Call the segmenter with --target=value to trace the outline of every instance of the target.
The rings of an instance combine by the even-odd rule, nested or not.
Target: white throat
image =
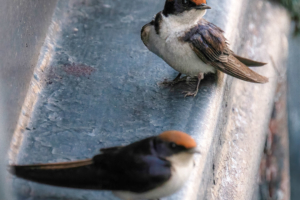
[[[194,9],[192,10],[186,11],[182,13],[175,15],[170,14],[168,17],[162,15],[163,19],[161,29],[163,30],[161,31],[163,35],[161,35],[163,38],[168,37],[167,35],[163,36],[164,34],[169,33],[180,32],[185,31],[190,28],[196,25],[202,17],[206,14],[206,10],[198,10]]]
[[[184,153],[177,154],[167,158],[167,160],[169,160],[172,164],[174,166],[190,166],[193,161],[193,156],[194,156],[193,154],[184,152]]]
[[[191,9],[193,10],[185,11],[182,13],[175,15],[170,15],[166,18],[169,18],[169,20],[175,22],[173,23],[178,23],[183,25],[190,24],[194,24],[198,22],[206,13],[206,10],[201,10]]]

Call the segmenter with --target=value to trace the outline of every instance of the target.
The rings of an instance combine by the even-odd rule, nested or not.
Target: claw
[[[181,92],[184,94],[186,95],[184,97],[190,96],[194,96],[195,98],[196,94],[197,96],[198,90],[197,90],[193,92],[187,91]]]

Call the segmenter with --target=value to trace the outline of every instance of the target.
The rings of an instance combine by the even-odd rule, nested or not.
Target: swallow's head
[[[199,153],[196,142],[195,141],[192,137],[185,133],[184,132],[172,130],[173,131],[166,131],[157,136],[157,137],[154,143],[154,147],[159,156],[167,159],[174,158],[184,159],[188,160],[192,158],[194,153]]]
[[[206,4],[206,0],[166,0],[166,1],[163,13],[165,16],[172,15],[176,15],[181,14],[187,11],[193,11],[193,12],[197,11],[200,13],[204,13],[205,15],[206,9],[212,9]]]

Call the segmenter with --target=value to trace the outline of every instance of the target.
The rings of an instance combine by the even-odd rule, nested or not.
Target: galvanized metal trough
[[[263,85],[244,82],[220,73],[206,78],[201,85],[198,95],[194,98],[185,98],[181,92],[185,85],[172,88],[164,87],[161,82],[175,77],[177,73],[160,59],[147,50],[140,39],[140,31],[142,26],[151,20],[152,16],[162,9],[164,2],[160,0],[113,1],[103,0],[41,1],[32,3],[7,0],[0,15],[2,23],[10,19],[6,28],[0,25],[1,51],[1,98],[2,102],[1,129],[1,158],[2,164],[0,190],[0,199],[29,199],[33,200],[48,199],[102,199],[117,199],[109,192],[66,189],[39,184],[19,179],[7,174],[5,156],[7,149],[9,162],[23,164],[67,161],[87,158],[97,154],[100,148],[126,144],[171,129],[181,130],[193,136],[201,149],[201,154],[196,157],[196,169],[184,188],[172,196],[163,199],[167,200],[222,199],[258,199],[258,176],[260,163],[269,127],[269,123],[275,99],[275,94],[279,78],[285,70],[287,53],[287,37],[290,21],[284,9],[267,1],[257,0],[223,0],[207,1],[213,9],[208,11],[205,18],[223,29],[232,49],[240,55],[268,63],[265,67],[252,69],[269,78],[269,83]],[[14,197],[3,196],[8,194],[9,187]],[[289,191],[282,191],[287,199]],[[9,17],[2,12],[11,12]]]

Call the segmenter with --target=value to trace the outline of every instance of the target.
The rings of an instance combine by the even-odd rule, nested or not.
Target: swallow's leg
[[[180,82],[185,81],[187,80],[187,76],[186,76],[182,78],[180,78],[182,74],[180,73],[179,73],[174,80],[170,81],[164,81],[163,84],[166,85],[172,86],[175,85]]]
[[[195,97],[197,95],[199,88],[200,83],[203,78],[204,80],[204,73],[199,73],[198,76],[198,80],[196,90],[194,92],[186,91],[182,93],[185,93],[185,97],[188,96],[194,96]]]

